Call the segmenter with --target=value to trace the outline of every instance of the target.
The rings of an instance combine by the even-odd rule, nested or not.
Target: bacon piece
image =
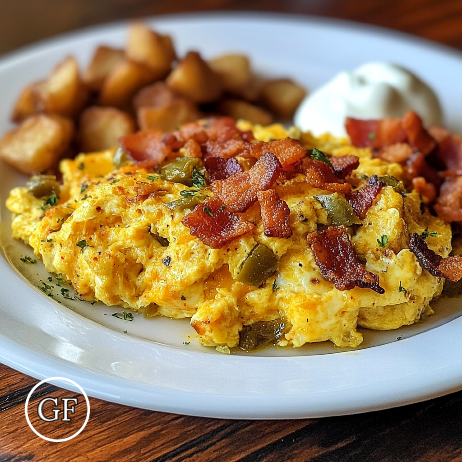
[[[428,183],[424,177],[416,177],[412,179],[413,187],[417,193],[426,198],[427,202],[433,202],[437,195],[436,186],[432,183]]]
[[[307,181],[311,186],[333,192],[337,192],[345,194],[349,193],[351,190],[351,183],[346,183],[335,175],[334,170],[327,164],[321,161],[309,158],[303,158],[303,166]]]
[[[388,162],[395,162],[400,163],[404,162],[411,157],[414,152],[414,150],[412,146],[406,143],[396,143],[384,147],[384,148],[376,153],[374,153],[374,157],[378,157]]]
[[[410,250],[414,253],[424,268],[431,274],[436,277],[443,277],[452,281],[455,282],[462,278],[462,257],[458,256],[452,256],[444,258],[434,252],[433,250],[429,249],[424,239],[418,233],[412,233],[410,239],[409,246]]]
[[[414,152],[406,162],[406,166],[407,172],[410,178],[413,178],[421,176],[424,177],[427,182],[432,183],[438,188],[439,188],[443,180],[437,171],[429,165],[424,155],[418,152]]]
[[[367,213],[369,209],[374,203],[378,195],[382,189],[386,185],[383,181],[378,179],[377,175],[374,175],[369,178],[367,183],[360,189],[357,190],[346,196],[347,199],[350,204],[358,217],[362,220],[365,218]]]
[[[437,143],[441,143],[444,139],[450,136],[450,132],[445,128],[441,126],[437,125],[434,125],[429,127],[428,131],[430,135]]]
[[[172,152],[171,147],[165,144],[162,140],[162,131],[155,129],[147,129],[136,133],[123,136],[119,138],[119,145],[133,158],[135,162],[144,162],[143,166],[147,167],[145,160],[152,166],[158,165],[160,163]]]
[[[248,133],[246,134],[237,128],[234,119],[227,117],[215,117],[207,120],[204,125],[209,140],[204,143],[204,157],[210,156],[227,158],[234,157],[244,152],[249,143],[247,140],[249,137]]]
[[[436,204],[434,206],[435,211],[440,218],[447,222],[457,222],[462,221],[462,177],[447,177],[444,181],[440,189]]]
[[[280,174],[282,167],[278,159],[272,153],[265,153],[248,172],[244,172],[233,175],[224,180],[219,180],[212,182],[211,187],[216,196],[218,196],[227,207],[228,212],[243,212],[249,208],[257,199],[257,192],[269,189]]]
[[[184,148],[186,151],[188,157],[200,158],[202,157],[202,153],[200,144],[195,140],[194,139],[190,139],[185,143]]]
[[[281,200],[275,189],[270,189],[265,191],[258,191],[257,196],[261,209],[261,214],[264,230],[264,234],[271,237],[286,238],[290,237],[292,234],[292,230],[289,223],[290,210],[285,201]]]
[[[286,138],[285,139],[275,140],[268,142],[258,141],[253,143],[249,146],[250,154],[254,157],[259,158],[266,152],[270,152],[276,156],[284,169],[302,158],[306,156],[306,150],[297,139]]]
[[[406,133],[402,127],[401,119],[397,118],[392,118],[363,120],[347,117],[345,125],[346,131],[350,138],[352,144],[357,147],[367,147],[379,149],[387,145],[406,142],[407,138]]]
[[[223,180],[227,178],[232,175],[242,172],[243,170],[240,164],[235,158],[231,158],[227,159],[219,157],[209,157],[205,160],[204,165],[208,173],[210,181]]]
[[[214,249],[219,249],[237,237],[251,231],[254,227],[254,225],[240,216],[230,212],[219,198],[211,198],[195,207],[192,212],[187,215],[182,219],[182,223],[190,229],[190,234],[196,236],[205,244]]]
[[[408,111],[402,119],[396,118],[388,118],[377,120],[362,120],[351,118],[347,118],[346,123],[346,130],[350,138],[353,145],[359,147],[370,147],[373,149],[381,149],[387,146],[405,143],[409,144],[425,156],[434,150],[436,146],[436,141],[424,127],[421,118],[413,111]],[[388,154],[389,158],[403,157],[404,153],[402,146],[399,152],[397,147]],[[386,159],[379,152],[379,157]]]
[[[435,156],[445,169],[458,171],[462,170],[462,136],[458,135],[449,135],[440,142],[438,150]]]
[[[425,156],[435,149],[437,143],[424,127],[421,118],[413,111],[408,111],[404,116],[402,120],[402,126],[407,136],[408,142],[418,150],[422,154]]]
[[[359,165],[359,157],[354,155],[343,155],[339,156],[333,156],[329,158],[330,161],[333,167],[334,172],[337,178],[344,179],[350,175]]]
[[[230,139],[228,140],[208,140],[204,145],[204,157],[216,157],[229,158],[237,156],[245,151],[246,147],[248,143],[241,139]]]
[[[379,285],[379,277],[376,275],[366,270],[364,265],[359,262],[355,254],[347,233],[345,227],[338,227],[332,226],[323,231],[311,233],[307,236],[308,243],[311,247],[316,263],[320,269],[322,276],[328,281],[333,283],[338,290],[350,290],[356,287],[365,288],[369,288],[380,294],[385,292],[383,288]]]

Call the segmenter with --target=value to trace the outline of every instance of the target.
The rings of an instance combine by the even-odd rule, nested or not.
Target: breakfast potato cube
[[[291,118],[299,104],[306,95],[306,90],[302,87],[289,79],[281,79],[277,80],[271,80],[266,82],[261,89],[261,98],[264,103],[269,109],[285,119]]]
[[[155,75],[156,79],[164,78],[168,74],[171,69],[172,63],[175,59],[176,55],[171,37],[161,35],[150,29],[146,24],[140,23],[134,23],[129,27],[126,51],[127,57],[135,61],[143,63],[151,69]]]
[[[134,96],[132,101],[134,110],[136,111],[142,107],[159,107],[166,106],[175,101],[183,98],[169,88],[164,81],[159,81],[144,87]]]
[[[241,100],[227,99],[221,102],[218,106],[218,110],[223,114],[231,117],[236,120],[243,119],[248,121],[254,124],[267,125],[271,124],[273,122],[273,118],[270,112],[260,107]]]
[[[146,85],[156,80],[156,75],[151,69],[144,64],[129,59],[125,59],[113,69],[104,82],[99,99],[100,104],[106,106],[112,106],[121,109],[128,109],[132,98],[136,92]]]
[[[194,121],[200,118],[200,113],[195,104],[188,100],[184,99],[179,99],[166,105],[158,107],[142,107],[138,109],[137,114],[138,124],[141,129],[155,128],[165,132],[175,131],[180,126],[185,123]]]
[[[208,61],[208,63],[212,70],[220,76],[222,80],[224,90],[233,93],[238,92],[249,83],[251,78],[250,63],[249,59],[243,55],[230,54],[218,57]]]
[[[11,120],[16,123],[19,123],[24,120],[28,117],[37,113],[35,106],[33,91],[33,84],[30,84],[23,89],[18,99],[15,104],[11,117]]]
[[[80,78],[78,64],[76,60],[73,56],[68,56],[59,64],[45,80],[35,83],[31,89],[36,111],[38,113],[52,113],[67,117],[73,117],[80,111],[84,104],[88,95]]]
[[[207,103],[215,101],[221,96],[222,90],[221,78],[210,67],[202,58],[198,52],[190,51],[169,75],[166,80],[167,85],[175,92],[180,94],[188,98],[197,103]]]
[[[83,81],[88,88],[94,91],[100,91],[106,78],[111,72],[125,57],[125,52],[121,49],[117,49],[105,46],[99,46],[95,51],[91,61],[82,76]]]
[[[56,165],[57,163],[67,150],[70,144],[74,130],[74,125],[71,120],[57,115],[38,114],[30,117],[24,121],[15,129],[5,134],[0,141],[0,158],[20,171],[28,175],[42,172]]]
[[[90,152],[103,151],[118,146],[118,140],[120,136],[131,134],[136,131],[136,124],[132,116],[125,112],[111,107],[104,107],[92,106],[84,110],[80,116],[78,133],[77,138],[79,142],[79,148],[81,152]]]

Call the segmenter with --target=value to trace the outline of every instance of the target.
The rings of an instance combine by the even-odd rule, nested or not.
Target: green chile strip
[[[274,253],[267,247],[261,244],[257,244],[251,251],[243,262],[240,270],[236,278],[240,282],[255,286],[259,286],[270,276],[277,270],[278,260]]]
[[[361,224],[360,219],[356,216],[352,207],[345,198],[337,193],[333,193],[335,194],[321,195],[314,196],[326,211],[334,226],[350,226],[354,224]]]

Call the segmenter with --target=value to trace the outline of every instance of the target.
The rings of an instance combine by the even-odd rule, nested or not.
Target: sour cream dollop
[[[346,136],[345,125],[346,116],[361,119],[379,119],[389,117],[401,117],[409,110],[413,110],[419,114],[425,125],[441,124],[442,118],[441,106],[434,91],[418,77],[410,71],[394,64],[379,62],[370,62],[350,72],[341,72],[326,84],[304,99],[296,111],[294,118],[294,124],[303,130],[308,130],[317,135],[328,132],[336,136]]]

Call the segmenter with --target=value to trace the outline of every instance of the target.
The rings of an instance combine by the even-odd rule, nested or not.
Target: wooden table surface
[[[86,429],[74,439],[61,443],[48,442],[33,434],[26,422],[24,408],[27,395],[37,381],[0,364],[0,461],[84,461],[128,460],[141,461],[314,461],[319,462],[374,461],[462,461],[462,392],[425,402],[394,409],[357,415],[319,419],[272,421],[237,421],[190,417],[141,410],[90,398],[91,416]],[[117,20],[177,12],[213,10],[236,10],[273,11],[341,18],[382,26],[420,36],[462,50],[462,0],[396,0],[376,1],[354,0],[197,0],[193,2],[182,0],[1,0],[0,5],[0,53],[4,53],[33,41],[85,26]],[[52,396],[65,397],[79,396],[74,393],[56,390]],[[78,404],[76,411],[82,408],[83,404]],[[51,385],[44,392],[50,392]]]

